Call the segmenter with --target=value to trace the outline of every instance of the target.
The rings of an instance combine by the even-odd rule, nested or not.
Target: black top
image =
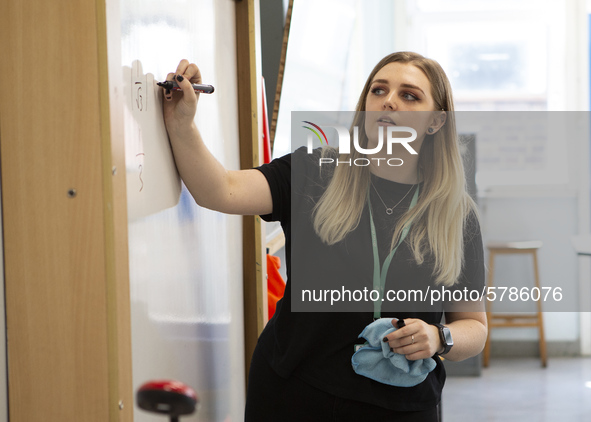
[[[334,312],[329,303],[316,303],[314,312],[292,312],[292,293],[296,300],[301,293],[302,278],[306,280],[305,287],[325,286],[326,277],[356,283],[357,288],[372,288],[373,272],[373,257],[367,204],[363,211],[359,225],[342,241],[330,246],[323,244],[314,232],[311,215],[313,206],[324,191],[332,175],[331,169],[323,165],[321,174],[318,163],[319,153],[307,154],[305,147],[258,168],[265,175],[270,187],[273,204],[272,214],[261,216],[265,221],[280,221],[286,237],[287,284],[283,299],[278,302],[275,314],[263,330],[257,346],[277,373],[283,377],[296,376],[316,387],[337,396],[360,401],[399,411],[413,411],[431,408],[439,403],[445,378],[445,370],[439,358],[434,356],[437,366],[422,383],[413,387],[393,387],[354,373],[351,362],[355,344],[362,343],[358,337],[365,327],[373,321],[372,304],[351,303],[349,308],[357,312]],[[389,252],[395,221],[409,206],[415,187],[386,180],[372,175],[373,189],[370,185],[370,197],[376,230],[381,264]],[[388,273],[386,289],[398,288],[402,285],[433,284],[432,269],[428,257],[423,265],[417,265],[407,244],[403,243],[396,252]],[[471,218],[465,232],[465,263],[458,286],[470,286],[476,289],[484,285],[484,267],[482,241],[477,219]],[[428,312],[398,311],[399,304],[385,302],[382,308],[382,317],[419,318],[428,323],[439,323],[444,309],[440,302]],[[384,205],[376,194],[376,189],[389,208],[406,196],[391,215],[386,215]],[[353,285],[347,284],[347,288],[354,289]]]

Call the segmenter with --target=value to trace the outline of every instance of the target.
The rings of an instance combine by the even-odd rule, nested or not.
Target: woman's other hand
[[[439,335],[439,331],[437,327],[427,323],[420,319],[408,318],[404,318],[405,326],[398,329],[384,338],[388,341],[390,348],[396,353],[405,355],[406,359],[413,360],[426,359],[431,357],[443,349]],[[397,320],[393,318],[392,322],[393,326],[397,326]]]

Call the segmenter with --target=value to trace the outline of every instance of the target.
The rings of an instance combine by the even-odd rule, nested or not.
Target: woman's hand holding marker
[[[195,64],[190,63],[186,60],[182,60],[179,64],[175,73],[169,73],[167,76],[167,81],[176,81],[179,87],[182,91],[182,95],[176,94],[170,89],[165,90],[164,113],[164,117],[167,129],[169,133],[178,133],[180,134],[189,132],[194,124],[194,119],[196,112],[199,95],[193,88],[192,83],[200,84],[202,81],[200,70]]]

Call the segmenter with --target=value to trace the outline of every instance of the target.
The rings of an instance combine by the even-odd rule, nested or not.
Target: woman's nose
[[[384,98],[383,109],[386,110],[393,110],[393,111],[397,110],[398,106],[396,99],[395,93],[391,93],[391,94],[387,96]]]

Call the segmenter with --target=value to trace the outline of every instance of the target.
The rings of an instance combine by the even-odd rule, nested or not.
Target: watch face
[[[447,346],[452,346],[453,344],[453,340],[449,328],[444,326],[443,328],[444,342]]]
[[[439,329],[441,341],[444,346],[444,351],[440,354],[445,354],[449,352],[453,345],[453,340],[449,328],[441,324],[437,324]]]

